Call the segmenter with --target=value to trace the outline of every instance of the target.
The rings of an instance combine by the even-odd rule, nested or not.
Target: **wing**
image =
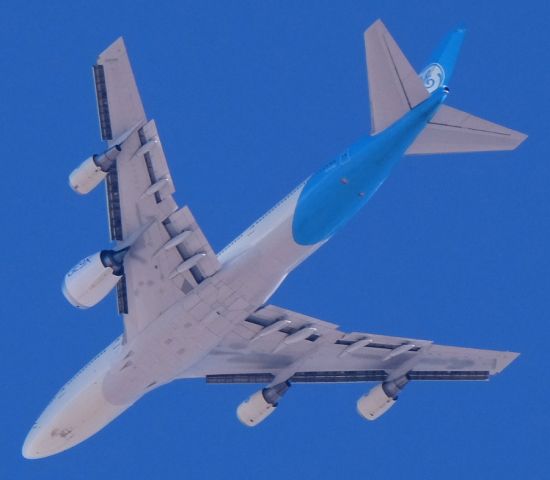
[[[382,22],[378,20],[366,30],[364,35],[367,65],[372,130],[373,134],[380,132],[400,118],[430,95],[424,87],[422,82]]]
[[[500,372],[517,357],[518,353],[474,349],[437,345],[430,341],[365,333],[344,333],[339,330],[337,325],[271,305],[262,308],[233,330],[222,343],[190,371],[184,377],[205,377],[209,383],[279,383],[288,379],[292,382],[336,382],[385,381],[407,375],[410,380],[485,380]]]
[[[429,154],[513,150],[526,139],[527,135],[479,118],[449,106],[443,105],[408,150],[405,154]]]
[[[117,241],[119,246],[132,245],[124,260],[124,276],[117,286],[119,312],[124,315],[125,331],[127,337],[141,330],[172,304],[218,270],[219,262],[188,207],[179,208],[172,196],[175,190],[155,123],[147,120],[122,38],[119,38],[99,56],[94,72],[101,134],[110,147],[118,146],[120,151],[106,178],[107,201],[111,239]]]

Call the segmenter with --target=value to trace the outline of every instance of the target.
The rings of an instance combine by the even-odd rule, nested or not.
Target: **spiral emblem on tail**
[[[445,77],[445,73],[443,67],[437,63],[433,63],[429,65],[421,72],[420,77],[422,80],[425,88],[431,93],[444,84]]]

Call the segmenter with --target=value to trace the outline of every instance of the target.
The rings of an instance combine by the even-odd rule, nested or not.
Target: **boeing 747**
[[[237,408],[237,417],[245,426],[256,426],[274,412],[291,384],[323,382],[377,382],[356,404],[360,416],[373,421],[388,410],[409,382],[441,380],[486,380],[503,370],[517,357],[517,353],[444,346],[425,340],[388,336],[367,332],[347,333],[334,324],[267,303],[287,275],[339,231],[370,199],[404,155],[514,150],[527,136],[446,105],[448,87],[464,34],[462,29],[452,32],[435,54],[432,62],[417,74],[381,21],[377,21],[364,32],[371,112],[371,133],[349,147],[326,166],[309,177],[219,253],[215,253],[187,205],[180,208],[173,197],[175,190],[154,119],[147,119],[122,38],[117,40],[100,55],[93,68],[101,134],[107,150],[88,159],[70,174],[69,183],[78,194],[86,194],[105,181],[112,246],[81,261],[64,276],[63,294],[77,308],[91,308],[115,289],[125,331],[60,390],[29,432],[21,451],[26,458],[42,458],[72,448],[103,428],[147,393],[177,379],[204,378],[211,383],[256,383],[265,385]]]

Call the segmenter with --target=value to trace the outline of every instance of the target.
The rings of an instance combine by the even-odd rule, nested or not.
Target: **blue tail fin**
[[[426,66],[420,74],[420,78],[423,80],[425,88],[431,93],[438,88],[449,84],[464,37],[466,28],[460,27],[448,34],[433,55],[431,62]]]

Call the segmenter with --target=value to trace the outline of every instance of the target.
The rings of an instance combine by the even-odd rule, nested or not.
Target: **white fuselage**
[[[196,289],[166,311],[135,337],[128,341],[122,336],[118,338],[71,379],[58,393],[39,418],[27,436],[23,448],[23,455],[28,458],[39,458],[63,451],[81,442],[101,429],[133,404],[148,391],[185,375],[185,371],[210,352],[237,323],[242,321],[267,301],[289,273],[323,243],[307,246],[298,245],[292,237],[292,221],[297,201],[303,188],[302,184],[227,246],[218,256],[223,268],[215,275],[203,281]]]
[[[222,268],[161,314],[132,338],[120,337],[89,364],[62,389],[39,418],[24,443],[23,455],[28,458],[43,457],[65,450],[81,442],[102,428],[146,393],[177,378],[185,377],[187,371],[216,347],[229,332],[266,302],[290,272],[317,249],[366,203],[387,177],[393,167],[439,105],[442,95],[434,96],[379,135],[365,138],[349,149],[344,158],[331,163],[304,182],[239,236],[218,255]]]

